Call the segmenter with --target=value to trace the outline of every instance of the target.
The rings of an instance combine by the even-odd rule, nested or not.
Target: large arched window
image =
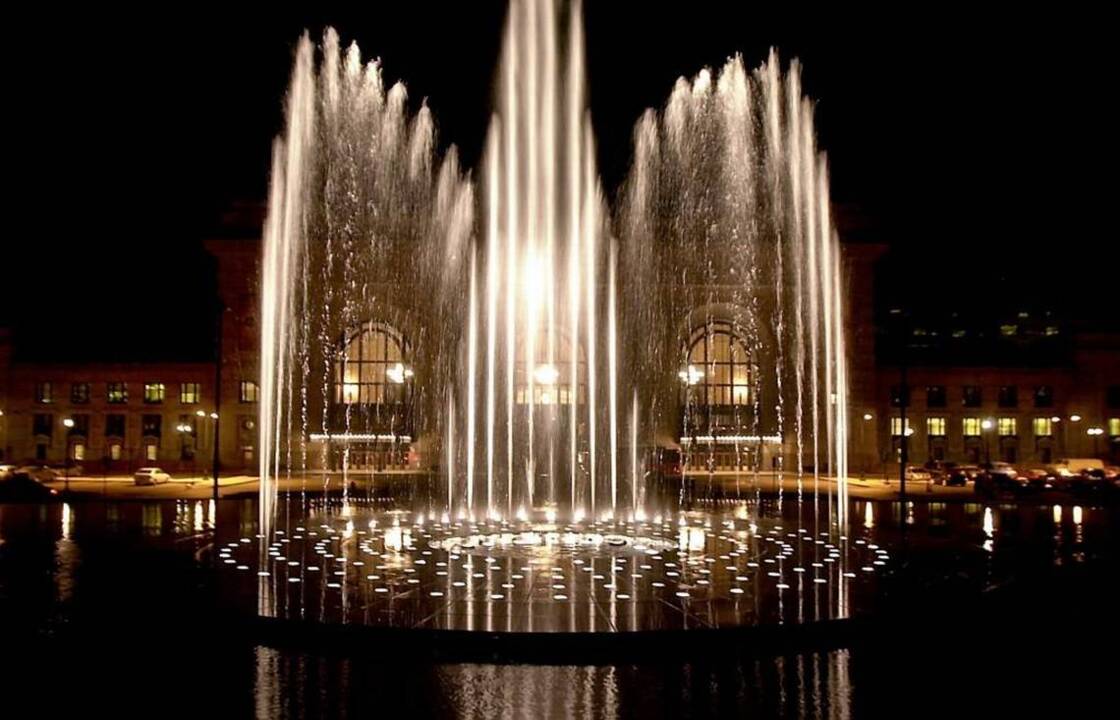
[[[584,402],[587,376],[585,359],[580,354],[577,367],[578,381],[576,392],[572,392],[571,369],[572,346],[566,333],[557,333],[554,349],[550,352],[547,335],[542,332],[534,347],[536,359],[532,366],[532,397],[534,405],[566,405]],[[528,404],[530,379],[524,356],[519,356],[515,364],[515,400],[518,405]]]
[[[399,332],[382,323],[367,323],[346,337],[335,365],[335,401],[345,405],[379,405],[404,403],[413,373],[407,358],[407,346]]]
[[[717,406],[744,406],[751,402],[750,386],[751,382],[750,358],[745,344],[728,323],[712,323],[701,328],[692,335],[688,356],[688,365],[678,373],[692,401],[700,405]]]

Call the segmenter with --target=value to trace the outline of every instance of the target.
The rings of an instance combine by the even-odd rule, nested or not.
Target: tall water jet
[[[798,496],[805,467],[812,467],[815,498],[826,482],[830,521],[844,520],[833,512],[833,487],[839,504],[846,495],[847,441],[847,388],[839,246],[831,224],[827,171],[815,144],[810,101],[802,97],[798,64],[783,76],[776,52],[755,73],[747,73],[739,56],[728,60],[716,77],[704,70],[691,82],[679,80],[661,114],[644,116],[635,128],[635,156],[619,218],[623,278],[642,289],[640,307],[627,306],[625,341],[633,364],[649,366],[639,375],[647,385],[640,392],[653,405],[673,407],[673,394],[683,395],[680,442],[686,449],[686,473],[749,472],[757,490],[760,471],[771,473],[780,497],[785,466],[796,467]],[[654,433],[677,436],[675,417]],[[792,408],[794,437],[788,437],[787,408]],[[664,381],[672,376],[682,381],[675,389]],[[661,351],[647,349],[650,336]]]
[[[412,114],[403,84],[385,90],[377,63],[363,64],[356,45],[343,51],[333,30],[324,34],[317,71],[314,48],[305,36],[297,47],[284,135],[276,141],[262,269],[260,461],[263,523],[273,516],[279,478],[322,472],[324,489],[349,493],[388,467],[445,478],[432,512],[480,514],[489,520],[590,513],[594,520],[643,511],[644,480],[659,478],[662,459],[683,448],[685,477],[706,476],[710,486],[728,474],[758,495],[767,476],[780,496],[787,468],[796,468],[798,498],[807,469],[812,468],[815,498],[826,482],[830,523],[843,523],[847,470],[847,369],[840,251],[832,225],[826,164],[815,143],[811,104],[802,94],[797,62],[785,74],[775,52],[752,73],[739,57],[676,83],[662,112],[646,111],[635,127],[634,161],[615,217],[609,216],[596,170],[595,145],[586,98],[581,3],[525,0],[511,4],[497,79],[499,95],[485,144],[478,196],[453,147],[440,155],[431,112],[423,103]]]
[[[388,455],[403,439],[439,431],[443,394],[412,386],[415,375],[435,379],[435,386],[450,387],[463,305],[457,298],[466,292],[464,257],[473,228],[473,194],[469,180],[460,173],[454,147],[441,163],[435,152],[434,125],[426,106],[409,118],[403,84],[385,92],[378,63],[362,64],[356,45],[343,53],[333,29],[325,32],[316,82],[315,49],[306,35],[298,43],[286,108],[287,129],[275,144],[261,271],[261,335],[258,439],[262,529],[271,527],[280,471],[302,473],[371,462],[363,443],[389,444]],[[411,311],[433,296],[442,298],[426,318],[415,317]],[[299,415],[299,438],[289,418]],[[324,489],[330,489],[333,475],[324,473]],[[309,457],[316,460],[317,468],[306,467]],[[306,451],[289,453],[293,444]],[[289,467],[297,456],[301,467]]]
[[[488,419],[488,433],[500,432],[505,436],[507,514],[521,507],[527,511],[557,502],[557,474],[568,479],[565,504],[574,509],[583,493],[594,496],[592,480],[580,471],[581,444],[588,444],[588,465],[595,467],[597,449],[594,445],[594,390],[585,401],[580,390],[580,381],[592,384],[600,371],[594,320],[602,279],[595,275],[602,214],[588,138],[583,100],[581,19],[576,5],[569,14],[568,63],[558,61],[560,12],[551,1],[512,4],[499,74],[501,95],[488,139],[488,243],[502,243],[504,252],[487,251],[488,262],[502,265],[486,270],[487,296],[493,302],[504,297],[504,324],[489,323],[490,341],[505,346],[502,360],[487,354],[487,377],[504,377],[506,412],[504,422]],[[589,430],[581,434],[580,408],[587,413]],[[557,438],[567,439],[567,452],[556,452]]]

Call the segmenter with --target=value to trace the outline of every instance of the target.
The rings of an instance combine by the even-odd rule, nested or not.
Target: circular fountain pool
[[[419,513],[391,512],[351,505],[334,512],[311,513],[277,527],[271,540],[255,536],[225,539],[217,548],[227,589],[245,611],[268,621],[303,621],[322,626],[518,634],[587,634],[804,625],[853,617],[873,604],[876,574],[888,566],[889,554],[863,529],[858,537],[828,531],[827,518],[803,517],[808,507],[782,515],[746,502],[702,511],[673,513],[641,522],[554,523],[432,520]]]

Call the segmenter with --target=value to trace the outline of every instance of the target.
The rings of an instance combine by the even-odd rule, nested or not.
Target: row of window
[[[926,407],[936,408],[948,406],[948,393],[945,385],[931,385],[925,387],[926,397]],[[1019,388],[1013,384],[998,387],[997,396],[997,406],[1004,408],[1014,408],[1019,406]],[[983,403],[983,391],[981,386],[967,385],[961,388],[961,406],[966,407],[981,407]],[[1048,385],[1040,385],[1033,388],[1033,406],[1037,408],[1049,408],[1054,406],[1054,396],[1053,387]],[[891,387],[891,403],[893,407],[909,406],[913,388],[907,386],[904,391],[897,385]],[[1106,390],[1106,404],[1109,408],[1120,409],[1120,386],[1109,386]]]
[[[1018,436],[1017,417],[996,417],[994,424],[979,417],[963,417],[961,430],[964,437],[979,437],[986,431],[995,430],[996,434],[1002,437]],[[932,437],[945,437],[948,433],[948,419],[943,416],[931,416],[926,418],[926,433]],[[1036,417],[1031,420],[1033,434],[1037,437],[1052,437],[1054,429],[1054,420],[1050,417]],[[891,435],[895,437],[901,436],[903,432],[903,423],[901,417],[892,417],[890,425]],[[1108,419],[1108,435],[1114,437],[1120,436],[1120,417]],[[906,435],[914,433],[908,417],[905,423]]]
[[[90,414],[75,414],[67,418],[66,433],[70,436],[88,437],[90,433]],[[38,436],[54,436],[54,415],[42,413],[32,415],[32,433]],[[123,414],[106,414],[104,437],[125,437],[126,416]],[[141,435],[149,437],[161,437],[163,416],[158,414],[143,414],[141,420]],[[198,434],[198,416],[185,414],[179,416],[176,430],[192,437]]]
[[[998,407],[1009,408],[1019,407],[1019,388],[1013,384],[998,387],[997,401]],[[926,406],[935,408],[948,406],[948,393],[945,385],[932,385],[926,387]],[[961,402],[962,407],[981,407],[983,403],[983,391],[981,386],[968,385],[962,387]],[[1052,385],[1040,385],[1033,389],[1033,405],[1037,408],[1046,408],[1053,407],[1054,397]],[[891,386],[891,403],[893,407],[909,406],[912,388],[908,387],[904,390],[898,386]]]
[[[126,404],[129,398],[128,385],[123,382],[108,382],[106,386],[106,399],[109,404]],[[201,383],[195,382],[179,383],[179,402],[188,405],[201,403]],[[146,404],[160,404],[166,400],[166,387],[163,382],[144,383],[143,399]],[[91,396],[91,383],[72,383],[70,387],[70,404],[89,404]],[[35,402],[39,404],[49,404],[55,402],[54,387],[52,382],[40,382],[35,385]],[[239,401],[243,403],[254,403],[258,401],[258,385],[252,381],[240,381]]]

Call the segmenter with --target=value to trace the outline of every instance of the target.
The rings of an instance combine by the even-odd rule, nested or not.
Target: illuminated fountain
[[[678,545],[678,523],[685,552],[696,552],[720,536],[736,548],[732,531],[765,536],[761,478],[774,482],[780,513],[786,486],[811,513],[812,530],[798,526],[791,536],[839,548],[846,541],[848,401],[841,260],[830,216],[827,164],[816,146],[811,103],[802,96],[797,62],[783,74],[776,54],[753,73],[735,56],[718,71],[679,80],[662,112],[647,111],[634,128],[634,163],[612,213],[598,178],[586,93],[581,5],[529,0],[511,4],[492,119],[480,169],[464,174],[453,146],[441,158],[428,108],[409,116],[403,84],[385,91],[378,63],[363,64],[356,45],[343,52],[333,29],[327,32],[318,54],[307,36],[299,42],[287,104],[287,131],[276,141],[262,267],[260,449],[262,564],[291,525],[278,523],[282,486],[306,501],[307,490],[340,490],[347,532],[374,535],[393,552],[385,527],[426,526],[434,551],[468,556],[478,550],[580,553],[644,552]],[[369,458],[385,456],[408,474],[411,519],[364,517],[362,484],[378,480]],[[731,457],[735,507],[686,516],[685,486]],[[686,479],[666,483],[661,458],[680,451]]]

